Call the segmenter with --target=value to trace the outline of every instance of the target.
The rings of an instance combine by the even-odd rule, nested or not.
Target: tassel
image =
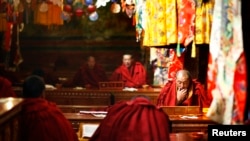
[[[180,57],[181,55],[180,43],[177,43],[177,48],[176,53],[177,51],[177,56]]]
[[[194,58],[196,57],[196,46],[194,41],[193,40],[191,51],[191,57]]]

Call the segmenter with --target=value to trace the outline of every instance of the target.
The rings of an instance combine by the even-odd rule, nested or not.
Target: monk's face
[[[123,58],[123,63],[128,69],[132,64],[133,60],[131,55],[124,55]]]
[[[181,73],[177,75],[176,78],[176,82],[177,90],[187,89],[185,90],[187,90],[189,86],[190,83],[188,75],[184,73]]]
[[[95,65],[95,58],[93,57],[89,57],[88,62],[87,63],[90,69],[93,69]]]

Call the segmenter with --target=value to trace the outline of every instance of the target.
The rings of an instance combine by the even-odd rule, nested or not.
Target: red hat
[[[108,110],[108,114],[106,116],[102,121],[97,129],[89,141],[140,141],[138,140],[145,141],[170,141],[169,135],[170,129],[169,119],[168,115],[163,112],[163,110],[158,108],[154,105],[145,97],[139,96],[130,101],[122,101],[117,103]]]

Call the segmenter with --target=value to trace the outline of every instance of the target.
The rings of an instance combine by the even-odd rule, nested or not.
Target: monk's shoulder
[[[202,83],[197,80],[198,79],[193,79],[192,81],[194,86],[197,87],[203,87]]]
[[[163,86],[162,91],[165,91],[171,88],[174,83],[174,80],[170,80]]]
[[[135,65],[143,66],[141,62],[137,61],[136,60]]]

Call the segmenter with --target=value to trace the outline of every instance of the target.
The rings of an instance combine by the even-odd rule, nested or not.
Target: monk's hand
[[[178,88],[177,91],[177,105],[181,104],[186,98],[187,94],[187,89],[182,89]]]

